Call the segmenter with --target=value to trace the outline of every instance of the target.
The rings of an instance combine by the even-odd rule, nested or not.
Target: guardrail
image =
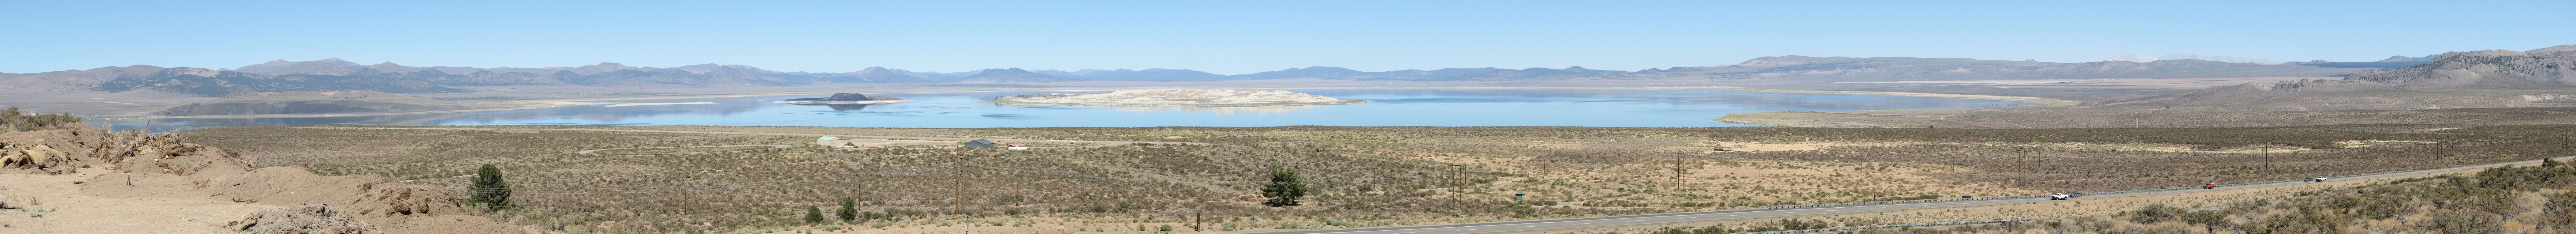
[[[2022,219],[1991,220],[1979,221],[1971,221],[1932,223],[1904,224],[1851,227],[1816,229],[1792,230],[1778,231],[1752,232],[1732,233],[1735,234],[1775,234],[1798,233],[1828,232],[1892,228],[1932,226],[1968,225],[1979,224],[1998,223],[2019,222],[2028,221],[2031,219]]]
[[[1979,200],[2013,199],[2046,197],[2050,195],[2024,195],[2020,196],[1979,197],[1969,198],[1946,198],[1886,201],[1853,202],[1835,203],[1789,205],[1771,206],[1765,209],[1773,209],[1834,206],[1882,204],[1931,202]],[[2084,195],[2099,195],[2129,193],[2196,189],[2201,188],[2198,186],[2186,187],[2151,189],[2090,193]],[[2304,181],[2307,179],[2290,180],[2253,182],[2219,185],[2222,187]],[[2338,176],[2334,178],[2353,177],[2412,172],[2420,170],[2404,170],[2400,171],[2383,172]]]

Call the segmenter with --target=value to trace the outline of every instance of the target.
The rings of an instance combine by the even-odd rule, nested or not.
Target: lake
[[[869,94],[907,98],[915,101],[890,104],[806,105],[771,103],[776,100],[828,96],[817,95],[598,101],[604,103],[668,103],[713,102],[707,104],[616,106],[601,104],[529,109],[444,113],[314,117],[239,118],[166,118],[90,120],[117,130],[149,128],[156,132],[218,126],[333,125],[701,125],[962,128],[1019,127],[1288,126],[1295,125],[1368,126],[1583,126],[1606,127],[1697,127],[1748,126],[1711,121],[1728,113],[1787,111],[1825,111],[1999,107],[2034,103],[1977,99],[1901,96],[1752,92],[1713,90],[1514,89],[1311,89],[1293,91],[1340,98],[1373,101],[1361,104],[1245,107],[1138,107],[1020,106],[979,103],[996,97],[1057,92],[968,92]]]

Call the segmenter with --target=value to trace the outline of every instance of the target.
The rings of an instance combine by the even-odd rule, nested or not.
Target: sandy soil
[[[521,229],[473,214],[458,195],[442,187],[391,183],[386,178],[366,176],[319,176],[302,167],[252,168],[223,149],[184,142],[169,136],[100,132],[92,128],[0,133],[0,141],[16,147],[55,148],[69,160],[50,160],[31,169],[24,165],[0,168],[0,201],[30,207],[0,212],[0,233],[222,233],[227,223],[259,211],[303,204],[322,204],[349,211],[348,215],[371,226],[370,233],[522,233]]]
[[[224,233],[232,231],[224,228],[228,222],[241,220],[242,215],[267,209],[284,208],[275,204],[241,203],[219,198],[182,199],[166,198],[120,198],[85,195],[78,192],[82,190],[77,182],[99,177],[120,178],[124,173],[112,173],[107,170],[83,170],[82,173],[58,175],[0,174],[0,186],[7,186],[0,193],[9,204],[20,209],[0,210],[0,222],[10,226],[0,228],[0,233]],[[31,199],[42,203],[37,205],[28,203]],[[53,209],[49,212],[33,211],[41,209]]]

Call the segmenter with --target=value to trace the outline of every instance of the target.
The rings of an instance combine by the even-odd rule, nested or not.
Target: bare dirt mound
[[[246,215],[242,221],[238,221],[231,227],[238,231],[266,234],[355,234],[366,233],[369,227],[365,224],[355,220],[344,211],[328,205],[308,204],[285,208],[272,209]]]
[[[192,217],[187,220],[223,221],[253,215],[250,228],[237,223],[221,227],[267,233],[256,226],[265,225],[281,228],[277,233],[306,233],[293,230],[328,230],[314,233],[521,233],[520,229],[479,216],[462,204],[462,196],[437,186],[394,183],[387,178],[368,176],[319,176],[302,167],[271,167],[254,169],[237,155],[218,148],[190,143],[170,135],[146,135],[134,132],[111,133],[88,129],[64,129],[0,134],[0,149],[14,152],[0,174],[33,174],[8,186],[75,190],[44,192],[55,199],[88,201],[92,204],[147,203],[245,203],[281,206],[328,205],[324,210],[300,207],[277,212],[289,213],[255,213],[226,217]],[[240,206],[198,207],[210,210],[169,210],[198,208],[98,205],[62,209],[79,209],[91,219],[110,220],[169,213],[239,212]],[[118,222],[94,222],[66,219],[12,219],[0,222],[35,222],[31,226],[49,227],[48,232],[91,230],[113,233]],[[357,226],[340,225],[329,222],[307,222],[295,212],[317,217],[354,220]],[[270,216],[287,220],[258,220]]]

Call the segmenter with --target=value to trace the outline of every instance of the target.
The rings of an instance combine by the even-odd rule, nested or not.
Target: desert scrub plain
[[[2105,191],[2275,180],[2525,160],[2576,153],[2576,126],[2339,125],[2298,127],[2124,129],[1913,129],[1489,127],[1025,128],[945,129],[683,126],[487,126],[488,131],[266,127],[222,127],[181,132],[189,140],[237,150],[261,165],[304,165],[326,174],[366,174],[461,188],[473,166],[489,162],[503,168],[522,208],[504,212],[506,221],[566,232],[763,232],[812,229],[896,233],[954,232],[972,224],[979,231],[1059,233],[1107,232],[1124,233],[1159,232],[1160,224],[1213,232],[1388,226],[1760,208],[1769,205],[2081,191]],[[763,144],[807,145],[808,137],[663,133],[509,130],[502,128],[582,128],[1069,140],[1195,142],[1209,145],[1163,144],[1013,151],[914,146],[829,150],[777,150],[678,156],[576,155],[572,151],[613,148]],[[1258,182],[1274,167],[1297,168],[1315,189],[1302,207],[1262,207]],[[801,217],[810,205],[832,210],[843,197],[859,199],[860,220],[805,223]],[[1193,217],[1204,217],[1204,227],[1190,227]]]
[[[2576,233],[2576,188],[2576,166],[2562,163],[2549,163],[2541,165],[2493,168],[2469,174],[2372,181],[2368,183],[2295,189],[2291,194],[2251,195],[2244,199],[2211,199],[2201,203],[2151,203],[2104,215],[2045,220],[2015,224],[1941,230],[1899,230],[1887,229],[1853,232],[1866,234],[1931,233],[2172,233],[2185,234],[2226,233]],[[1788,229],[1799,229],[1888,224],[1860,218],[1824,219],[1809,218],[1746,222],[1712,225],[1633,228],[1626,233],[1671,234],[1699,234]],[[1575,233],[1613,233],[1618,231],[1589,230]]]

